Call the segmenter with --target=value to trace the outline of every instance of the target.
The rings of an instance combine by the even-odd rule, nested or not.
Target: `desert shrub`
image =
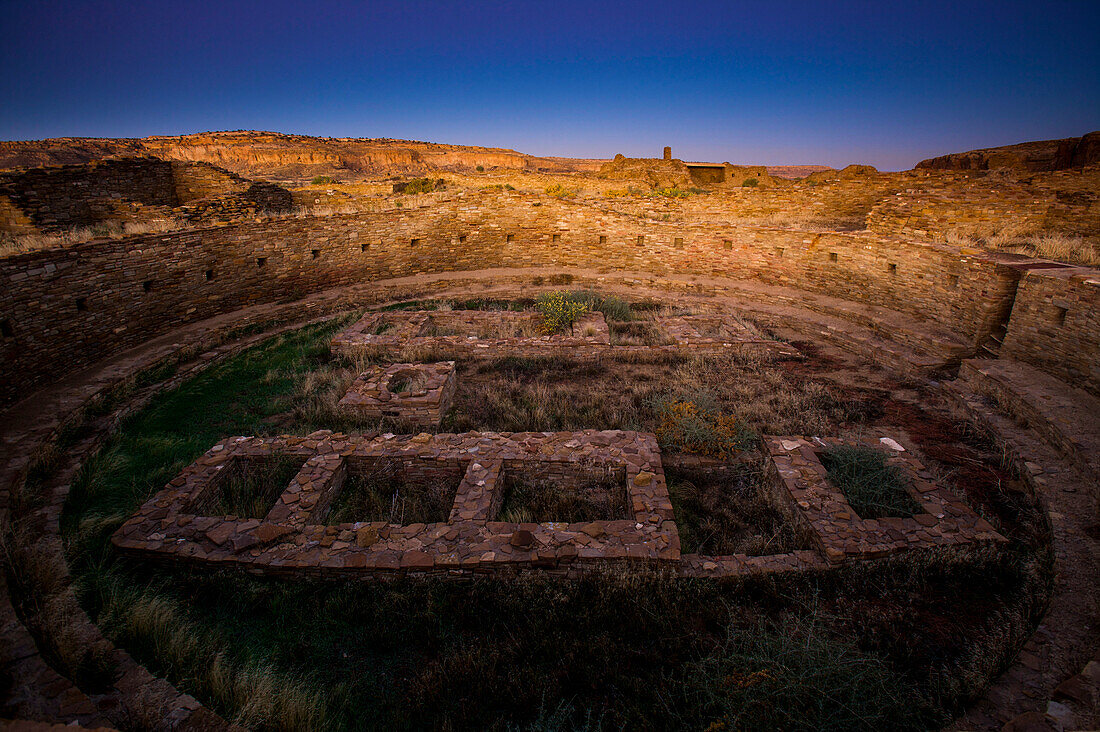
[[[655,188],[654,193],[655,195],[668,198],[686,198],[693,194],[688,190],[681,189],[677,186],[673,186],[666,188]]]
[[[628,321],[633,319],[633,313],[629,303],[613,295],[603,295],[597,292],[589,290],[576,290],[568,293],[568,297],[574,301],[586,303],[589,310],[602,312],[606,319],[614,321]]]
[[[687,453],[703,455],[720,459],[728,459],[754,442],[755,436],[742,421],[722,411],[716,406],[708,404],[706,399],[700,399],[701,404],[680,397],[664,395],[654,399],[652,405],[658,419],[656,434],[661,444]]]
[[[320,175],[313,178],[311,182],[314,185],[326,185],[339,183],[334,177],[325,175]]]
[[[578,192],[578,188],[561,186],[561,184],[555,184],[544,189],[546,194],[560,199],[573,197]]]
[[[566,331],[572,332],[574,323],[581,315],[589,310],[588,303],[573,297],[571,293],[558,291],[541,294],[536,303],[536,308],[542,318],[541,327],[544,333],[551,334],[562,333]]]
[[[446,186],[446,181],[443,179],[433,179],[425,177],[411,180],[403,184],[395,184],[395,190],[399,188],[398,192],[409,194],[429,193],[436,190],[443,190]]]
[[[575,280],[574,275],[567,273],[557,273],[550,275],[548,279],[550,284],[555,285],[569,285]]]
[[[758,187],[758,180],[755,178],[747,178],[742,182],[741,187]]]
[[[888,464],[886,456],[882,451],[870,447],[858,446],[835,446],[824,451],[821,459],[833,484],[842,491],[854,510],[863,518],[898,517],[909,517],[921,511],[920,507],[908,492],[905,479],[897,468]]]
[[[475,167],[476,172],[481,173],[485,172],[485,170],[484,166],[480,165],[479,165]]]

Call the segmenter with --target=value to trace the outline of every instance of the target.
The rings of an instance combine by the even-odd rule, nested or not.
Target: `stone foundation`
[[[847,560],[876,558],[904,551],[981,542],[1006,542],[987,521],[979,516],[960,499],[935,482],[926,468],[899,444],[889,438],[871,439],[858,443],[846,443],[836,439],[789,437],[767,437],[765,443],[770,460],[769,475],[777,495],[788,499],[792,517],[812,538],[815,545],[830,563],[839,563]],[[901,471],[910,493],[924,511],[910,518],[862,518],[855,512],[842,492],[831,484],[820,458],[821,451],[829,447],[846,444],[869,446],[890,453],[886,463]]]
[[[456,386],[455,361],[424,364],[402,363],[375,367],[359,376],[338,404],[340,408],[352,415],[368,418],[395,417],[405,422],[427,426],[437,426],[451,406]]]
[[[220,442],[149,501],[114,535],[114,544],[124,552],[147,557],[236,566],[271,574],[392,576],[406,573],[467,574],[537,568],[573,576],[609,562],[657,562],[672,565],[684,576],[722,578],[759,572],[803,570],[919,549],[1005,541],[990,524],[932,480],[927,470],[889,437],[874,446],[891,451],[888,463],[902,470],[922,511],[911,518],[860,519],[841,492],[829,483],[818,452],[841,441],[790,437],[766,437],[774,499],[796,525],[810,536],[816,549],[763,557],[682,555],[657,443],[651,435],[618,431],[585,431],[573,433],[495,433],[392,435],[363,439],[323,431],[307,437],[233,437]],[[451,509],[435,521],[401,524],[375,520],[330,524],[327,515],[353,475],[373,472],[410,484],[446,486]],[[595,479],[625,491],[622,513],[609,519],[571,523],[559,516],[535,516],[533,522],[503,522],[499,514],[510,480],[549,482],[568,491],[578,491]],[[274,459],[290,457],[303,464],[295,477],[260,513],[249,516],[210,516],[230,477]]]
[[[679,542],[656,443],[652,436],[622,431],[587,431],[572,433],[532,433],[447,435],[384,435],[367,440],[322,431],[305,438],[228,438],[214,447],[139,509],[112,539],[120,550],[133,554],[221,565],[233,565],[271,574],[368,575],[478,573],[534,567],[570,574],[595,565],[621,561],[676,562],[679,558]],[[326,515],[353,470],[362,469],[362,461],[387,461],[412,481],[455,480],[455,498],[446,521],[395,525],[381,520],[325,525]],[[594,477],[620,484],[626,494],[625,515],[620,519],[582,522],[507,523],[496,520],[502,499],[502,484],[510,473],[554,482],[568,490]],[[225,477],[244,463],[266,460],[276,456],[299,458],[304,466],[263,518],[202,515],[224,487]]]

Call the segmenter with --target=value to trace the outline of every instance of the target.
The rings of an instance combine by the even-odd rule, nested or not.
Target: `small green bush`
[[[826,449],[821,456],[821,460],[827,471],[829,480],[842,491],[852,507],[861,518],[910,517],[922,511],[920,507],[908,492],[905,479],[897,468],[888,464],[884,452],[871,447],[857,446],[836,446]]]
[[[396,192],[411,194],[429,193],[436,190],[443,190],[446,186],[446,181],[443,179],[432,179],[424,177],[411,180],[394,186]]]
[[[572,297],[571,293],[556,291],[542,294],[536,303],[536,309],[542,317],[542,328],[545,333],[550,334],[562,333],[566,331],[572,332],[574,323],[583,313],[587,312],[589,308],[587,303]]]
[[[574,187],[566,187],[558,184],[546,188],[544,193],[559,199],[569,198],[577,194],[579,189]]]
[[[335,178],[331,176],[320,175],[315,177],[311,181],[313,185],[326,185],[339,183]]]
[[[608,321],[629,321],[633,319],[633,313],[629,303],[613,295],[604,295],[591,290],[576,290],[568,293],[568,297],[573,301],[585,303],[589,310],[602,312]]]
[[[476,172],[481,173],[485,172],[485,170],[484,166],[480,165],[479,165],[475,167]]]
[[[742,182],[741,187],[757,187],[759,182],[757,178],[747,178]]]

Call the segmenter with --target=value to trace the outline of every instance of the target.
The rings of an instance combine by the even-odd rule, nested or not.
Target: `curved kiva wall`
[[[1013,358],[1031,361],[1094,392],[1100,392],[1100,273],[1082,268],[1029,269],[1018,257],[884,237],[873,233],[821,233],[651,221],[602,211],[587,205],[519,196],[460,198],[417,209],[310,218],[293,218],[90,243],[72,248],[21,255],[0,261],[0,399],[8,403],[27,390],[182,324],[252,304],[290,299],[330,287],[423,273],[556,266],[754,280],[885,307],[935,324],[957,336],[962,353],[974,353],[991,335],[1006,342]]]

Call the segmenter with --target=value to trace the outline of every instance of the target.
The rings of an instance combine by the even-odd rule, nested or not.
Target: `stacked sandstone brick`
[[[426,426],[437,426],[451,406],[456,386],[455,361],[431,363],[401,363],[374,367],[359,376],[338,404],[341,409],[355,416],[367,418],[397,417],[403,421]],[[393,390],[397,383],[418,384],[416,389]]]

